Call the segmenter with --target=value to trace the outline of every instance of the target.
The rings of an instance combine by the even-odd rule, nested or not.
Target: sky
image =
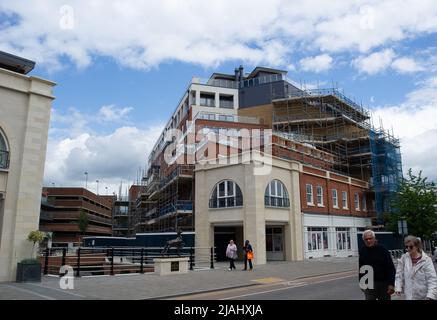
[[[250,72],[256,65],[287,70],[289,79],[303,88],[337,88],[372,112],[374,125],[381,125],[400,138],[404,175],[411,167],[415,173],[421,170],[431,180],[437,180],[437,7],[432,0],[360,0],[356,1],[332,0],[259,1],[199,0],[116,1],[0,0],[0,50],[21,56],[36,62],[36,68],[30,73],[56,82],[50,125],[44,179],[44,186],[87,186],[90,190],[101,194],[119,192],[121,182],[123,191],[140,177],[149,153],[167,121],[175,109],[193,77],[207,78],[214,72],[233,73],[234,68],[243,65],[246,72]]]

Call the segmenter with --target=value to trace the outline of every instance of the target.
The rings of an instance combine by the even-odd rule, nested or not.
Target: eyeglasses
[[[414,246],[409,245],[411,246],[406,246],[404,247],[408,250],[410,250],[414,248]]]

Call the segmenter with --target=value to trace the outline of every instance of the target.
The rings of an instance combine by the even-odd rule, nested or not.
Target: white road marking
[[[30,285],[42,288],[47,289],[58,291],[63,293],[68,294],[79,297],[84,298],[85,298],[85,296],[78,294],[70,292],[67,290],[60,289],[56,288],[48,287],[31,283],[28,283],[28,285]]]
[[[296,285],[286,286],[288,287],[263,291],[235,296],[225,298],[219,300],[229,300],[238,298],[243,297],[257,295],[273,292],[277,291],[281,291],[300,287],[316,284],[332,281],[348,278],[356,276],[354,275],[350,275],[348,276],[340,277],[332,279],[324,280],[321,281],[308,283],[309,282],[300,283],[296,283]]]
[[[55,298],[47,296],[34,292],[33,291],[22,288],[16,286],[4,285],[6,287],[12,288],[18,290],[18,291],[22,291],[30,294],[35,295],[44,299],[49,300],[56,300]]]

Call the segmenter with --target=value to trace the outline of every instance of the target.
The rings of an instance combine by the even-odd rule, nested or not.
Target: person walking
[[[244,256],[244,269],[242,270],[246,271],[247,269],[247,264],[249,261],[249,267],[251,272],[253,269],[252,261],[253,259],[253,249],[249,241],[250,240],[246,240],[243,248]]]
[[[399,260],[397,267],[395,286],[395,292],[399,295],[404,293],[406,300],[437,300],[437,278],[435,269],[432,260],[422,249],[422,243],[419,238],[410,235],[405,238],[404,243],[407,251]]]
[[[365,295],[365,300],[390,300],[391,296],[394,292],[394,286],[396,270],[391,256],[387,249],[377,243],[375,233],[371,230],[367,230],[363,232],[363,238],[365,245],[359,251],[359,268],[361,273],[361,267],[366,266],[371,267],[372,272],[367,274],[373,274],[373,279],[369,279],[369,286],[370,287],[362,290]],[[360,285],[361,287],[362,278],[365,274],[359,273]],[[370,283],[373,283],[373,289],[370,285]]]
[[[234,262],[237,257],[237,247],[232,239],[231,239],[227,247],[226,252],[226,256],[229,260],[230,261],[230,265],[228,270],[233,271],[231,270],[236,269],[235,264]]]

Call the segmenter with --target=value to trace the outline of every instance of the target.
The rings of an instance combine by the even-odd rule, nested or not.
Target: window
[[[220,93],[219,100],[219,104],[220,108],[224,108],[233,109],[234,107],[234,103],[233,99],[234,99],[232,95],[221,95]]]
[[[321,207],[325,206],[323,204],[323,187],[321,186],[317,186],[317,206]]]
[[[310,205],[314,205],[313,196],[313,188],[311,184],[306,184],[306,192],[307,204]]]
[[[348,209],[348,204],[347,193],[346,191],[342,191],[342,203],[343,209]]]
[[[360,206],[359,195],[360,194],[356,193],[354,195],[354,201],[355,209],[356,211],[360,211]]]
[[[289,200],[288,193],[283,183],[278,180],[272,180],[268,185],[265,191],[265,206],[280,207],[289,207],[290,205]]]
[[[367,195],[363,194],[362,199],[362,205],[363,211],[367,211],[367,205],[366,196]]]
[[[225,180],[220,182],[214,187],[209,203],[209,208],[222,208],[239,206],[243,206],[243,199],[242,195],[241,190],[238,185],[234,182],[230,180]]]
[[[336,228],[337,240],[337,250],[351,250],[351,243],[350,232],[350,228]]]
[[[215,107],[215,96],[214,94],[206,93],[200,93],[200,105],[203,106],[211,107]]]
[[[9,162],[9,151],[6,142],[6,140],[3,135],[1,129],[0,130],[0,169],[4,169],[8,168]]]
[[[332,197],[333,207],[335,208],[339,208],[338,205],[338,194],[336,189],[332,189]]]
[[[307,243],[308,247],[308,251],[328,250],[328,235],[327,228],[317,227],[308,227],[308,239]]]

